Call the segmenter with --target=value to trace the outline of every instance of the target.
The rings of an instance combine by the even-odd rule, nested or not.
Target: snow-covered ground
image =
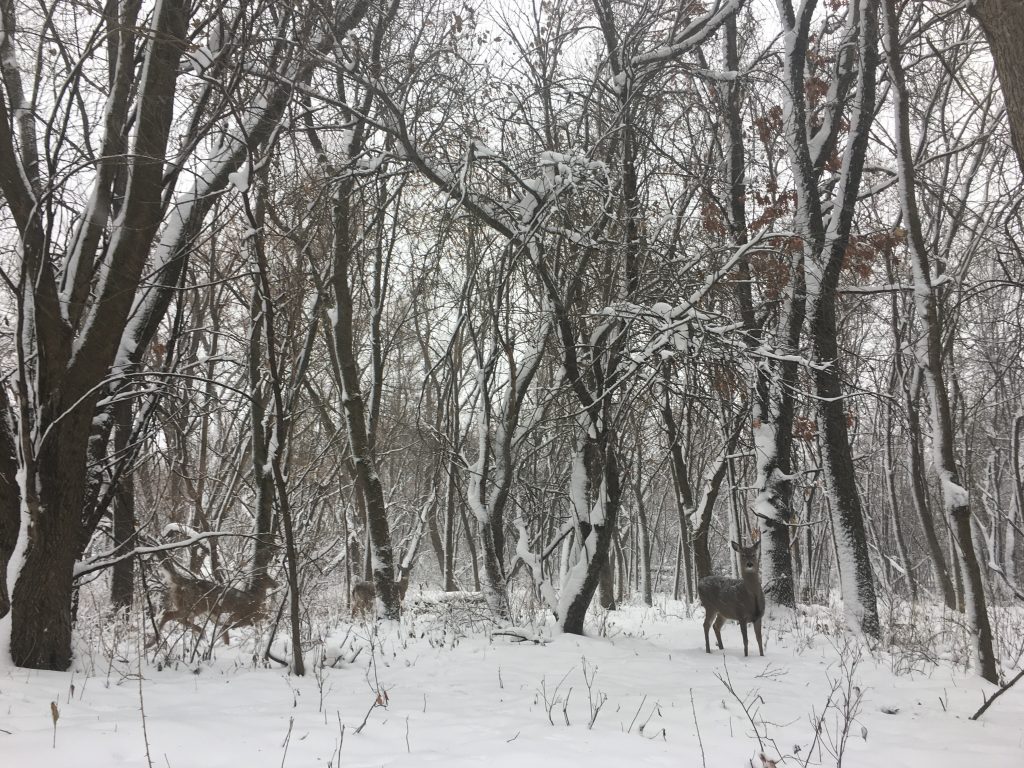
[[[597,618],[591,637],[557,636],[542,645],[492,635],[470,612],[428,601],[397,625],[381,626],[371,643],[367,626],[336,621],[324,646],[337,667],[321,667],[301,678],[252,662],[256,641],[241,634],[230,647],[217,646],[214,658],[154,663],[152,654],[139,665],[137,639],[108,627],[83,641],[73,672],[57,673],[0,667],[0,767],[95,768],[148,765],[175,768],[291,766],[580,766],[763,767],[760,752],[786,766],[834,766],[846,730],[843,765],[885,768],[1021,768],[1024,764],[1024,685],[1006,692],[978,722],[968,719],[994,689],[945,660],[934,664],[921,653],[868,653],[836,631],[827,611],[775,620],[766,633],[766,656],[744,658],[738,628],[731,623],[722,630],[726,651],[705,655],[700,613],[687,618],[685,605],[661,599],[653,609],[633,606]],[[54,729],[50,702],[56,702],[60,716]],[[172,653],[183,655],[180,640]]]

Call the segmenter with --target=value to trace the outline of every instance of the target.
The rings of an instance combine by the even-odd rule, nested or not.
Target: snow
[[[30,510],[27,503],[27,472],[22,460],[16,474],[21,497],[20,512],[20,524],[14,549],[10,556],[7,564],[6,579],[9,597],[13,597],[19,575],[24,564],[28,548],[30,534],[32,527]],[[0,619],[0,669],[10,657],[11,613]]]
[[[478,140],[474,140],[472,143],[473,153],[474,157],[479,159],[486,158],[496,158],[501,156],[482,141]]]
[[[250,184],[250,168],[248,163],[243,163],[240,168],[236,171],[228,174],[228,181],[239,193],[244,194],[248,192]]]
[[[201,74],[213,64],[216,58],[214,51],[209,46],[203,45],[192,51],[187,51],[186,56],[191,69],[197,74]]]
[[[133,628],[109,625],[107,641],[125,632],[112,662],[100,649],[103,643],[80,644],[74,671],[63,673],[0,669],[5,714],[0,740],[5,765],[56,768],[105,768],[146,765],[146,747],[154,765],[196,768],[220,766],[338,766],[356,768],[443,765],[447,768],[545,766],[702,766],[732,768],[761,765],[758,753],[792,755],[782,765],[836,765],[826,748],[809,755],[818,717],[824,712],[822,743],[841,722],[827,704],[834,681],[858,703],[843,765],[915,768],[959,768],[965,764],[1005,768],[1024,762],[1024,690],[1009,690],[978,722],[968,719],[993,688],[945,662],[900,675],[898,657],[868,655],[835,631],[836,616],[827,608],[804,609],[799,616],[766,627],[766,657],[743,657],[737,626],[722,628],[726,651],[705,655],[699,608],[693,617],[685,604],[658,597],[654,608],[632,606],[596,617],[602,638],[553,634],[542,624],[522,634],[552,638],[546,644],[518,643],[489,633],[487,624],[461,621],[438,592],[417,597],[410,591],[417,614],[380,626],[371,648],[369,627],[336,618],[325,648],[327,659],[352,658],[342,649],[363,648],[354,661],[321,668],[301,679],[253,663],[253,635],[235,631],[232,646],[217,645],[213,661],[172,662],[160,669],[147,660],[139,667]],[[56,730],[51,719],[51,701],[60,709]]]
[[[945,470],[941,472],[939,477],[942,488],[942,495],[947,509],[955,509],[969,506],[969,493],[964,487],[953,480],[950,472]]]

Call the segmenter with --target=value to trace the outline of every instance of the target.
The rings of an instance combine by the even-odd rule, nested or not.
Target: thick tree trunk
[[[71,604],[74,564],[79,553],[80,513],[85,498],[86,480],[84,469],[93,403],[83,403],[52,428],[36,458],[35,481],[40,494],[27,500],[31,520],[24,560],[12,594],[11,657],[17,666],[39,669],[64,670],[70,666],[72,621]],[[54,411],[61,414],[65,409],[58,406]]]
[[[816,362],[813,375],[823,450],[822,463],[829,492],[842,590],[848,619],[867,635],[878,639],[880,631],[873,571],[870,561],[864,517],[857,485],[847,423],[854,415],[848,412],[842,386],[842,360],[839,355],[837,315],[837,293],[850,233],[868,145],[876,98],[876,75],[878,52],[877,4],[869,0],[862,0],[856,5],[851,4],[849,19],[856,20],[856,86],[850,113],[849,137],[842,161],[842,175],[838,183],[828,226],[830,237],[826,243],[823,229],[815,232],[815,252],[810,256],[823,262],[812,266],[821,273],[815,276],[813,299],[810,283],[808,289],[812,348]]]
[[[1013,147],[1022,171],[1024,171],[1024,57],[1021,53],[1021,46],[1024,39],[1024,0],[977,0],[967,4],[968,12],[978,20],[988,41],[1005,102],[1010,128]]]
[[[834,299],[832,295],[822,295],[812,319],[815,358],[831,365],[815,368],[814,376],[823,449],[822,459],[831,500],[843,593],[848,612],[866,634],[877,638],[880,634],[873,571],[870,562],[864,518],[856,482],[854,466],[848,431],[846,403],[842,393],[835,322]]]
[[[775,363],[776,372],[755,358],[748,367],[755,406],[752,410],[758,480],[758,495],[755,510],[764,529],[762,540],[763,581],[766,597],[776,604],[795,608],[790,540],[792,482],[788,478],[791,471],[792,427],[794,407],[793,393],[799,369],[796,362]],[[728,221],[735,248],[748,243],[743,125],[741,110],[741,79],[727,83],[725,104],[727,136],[725,160],[729,192]],[[749,259],[744,256],[738,264],[735,286],[747,349],[751,354],[763,344],[763,333],[755,317]],[[798,347],[805,313],[802,278],[798,271],[791,275],[791,289],[786,299],[787,308],[780,316],[780,331],[784,334],[786,351],[794,354]],[[733,14],[725,22],[724,55],[727,70],[741,70],[737,34],[737,22]],[[758,443],[757,435],[770,437],[768,444]],[[773,387],[774,376],[781,377],[781,386]]]
[[[9,413],[6,390],[0,385],[0,618],[6,616],[10,609],[10,598],[7,580],[8,564],[16,546],[20,527],[21,509],[20,491],[16,483],[17,471],[17,459],[14,438],[9,432],[6,420],[1,414]]]
[[[601,574],[610,556],[621,496],[620,472],[612,434],[606,431],[600,438],[598,461],[602,471],[600,477],[603,481],[604,489],[597,491],[604,494],[604,517],[600,524],[591,526],[588,522],[581,525],[577,533],[581,542],[581,549],[590,548],[588,552],[581,552],[580,557],[589,557],[586,563],[582,582],[568,606],[562,619],[562,630],[571,634],[583,634],[585,616],[597,589]]]
[[[598,603],[602,609],[609,610],[617,609],[615,570],[615,558],[609,555],[603,568],[600,573],[598,588]],[[619,583],[620,587],[619,592],[619,600],[624,599],[622,592],[623,579],[619,578]],[[620,577],[622,569],[620,568]]]

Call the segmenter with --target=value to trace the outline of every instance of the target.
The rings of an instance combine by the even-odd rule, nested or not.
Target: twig
[[[714,674],[726,688],[739,704],[751,725],[754,731],[755,736],[758,740],[760,749],[764,751],[764,742],[747,704],[741,698],[735,690],[731,682],[731,678],[723,658],[723,665],[725,672],[725,678],[716,671]]]
[[[995,700],[1019,681],[1024,675],[1024,669],[1022,669],[1011,681],[1004,685],[992,696],[986,700],[982,707],[978,709],[976,713],[970,717],[970,720],[978,720]]]
[[[642,709],[642,708],[646,701],[647,695],[645,694],[638,709],[633,718],[628,729],[627,728],[627,733],[630,733],[634,724]]]
[[[340,715],[340,711],[336,711],[337,718],[340,732],[340,736],[336,753],[337,757],[337,766],[340,768],[341,762],[341,754],[343,746],[345,733],[345,725],[341,722]]]
[[[703,768],[707,768],[705,753],[696,713],[692,687],[689,690],[694,721],[702,759],[702,764]]]
[[[148,768],[153,768],[150,750],[150,745],[148,736],[146,717],[144,707],[143,685],[142,662],[144,655],[144,650],[141,646],[141,639],[144,633],[140,633],[137,642],[138,684],[138,688],[141,718],[147,764]]]
[[[281,768],[284,768],[285,760],[286,758],[292,732],[294,721],[294,717],[289,717],[289,727],[283,743],[283,749],[284,751],[282,757]]]

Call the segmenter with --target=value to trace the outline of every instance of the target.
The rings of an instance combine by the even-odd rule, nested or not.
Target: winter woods
[[[400,616],[399,572],[445,589],[481,591],[495,621],[514,624],[529,609],[546,609],[565,632],[583,633],[588,609],[665,591],[692,600],[699,577],[736,571],[725,542],[760,536],[764,593],[780,609],[841,595],[850,629],[870,639],[883,636],[879,601],[931,600],[962,612],[982,676],[999,677],[988,607],[1024,594],[1024,384],[1019,136],[1019,100],[999,90],[983,24],[956,5],[883,0],[644,2],[557,0],[500,5],[424,0],[252,3],[180,1],[37,4],[0,0],[0,211],[0,375],[0,645],[19,666],[62,670],[70,663],[77,591],[108,576],[113,604],[126,608],[156,582],[154,550],[217,582],[252,590],[269,570],[280,576],[267,613],[289,619],[293,670],[301,675],[306,613],[324,585],[371,578],[380,616]]]

